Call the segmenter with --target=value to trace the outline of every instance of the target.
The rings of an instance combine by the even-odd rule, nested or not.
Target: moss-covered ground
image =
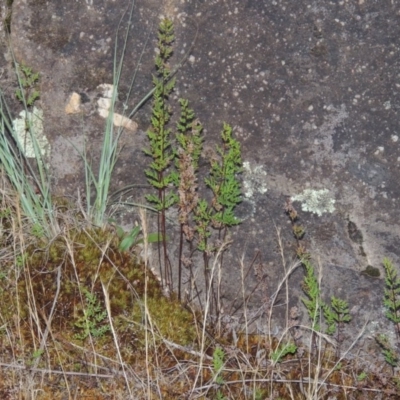
[[[359,399],[398,398],[400,383],[399,374],[387,366],[367,366],[355,358],[339,360],[332,346],[322,342],[310,352],[309,348],[299,345],[296,353],[277,357],[287,344],[295,341],[295,334],[280,341],[267,335],[253,335],[239,330],[233,331],[224,326],[217,331],[210,322],[205,326],[201,310],[179,303],[173,294],[166,297],[158,278],[138,255],[138,249],[126,253],[119,249],[119,240],[113,228],[95,228],[81,221],[70,227],[66,224],[61,235],[49,240],[29,232],[17,216],[18,210],[9,205],[2,208],[2,221],[0,287],[0,398],[5,399],[222,399]]]

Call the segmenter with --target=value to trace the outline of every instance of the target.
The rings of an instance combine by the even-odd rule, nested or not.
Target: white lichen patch
[[[266,179],[267,173],[262,165],[257,165],[252,167],[248,161],[244,161],[243,164],[244,179],[243,184],[243,190],[245,198],[251,198],[257,193],[263,194],[267,192]]]
[[[36,158],[36,154],[35,147],[39,151],[42,158],[48,158],[50,151],[50,145],[43,131],[43,111],[33,106],[32,112],[26,111],[24,110],[19,113],[19,118],[13,119],[13,129],[16,135],[15,139],[19,142],[22,150],[27,158]]]
[[[318,216],[322,216],[323,213],[332,213],[335,209],[334,205],[335,201],[328,189],[315,190],[309,189],[305,189],[302,193],[292,197],[291,199],[293,202],[297,201],[301,203],[301,207],[303,211],[317,214]]]

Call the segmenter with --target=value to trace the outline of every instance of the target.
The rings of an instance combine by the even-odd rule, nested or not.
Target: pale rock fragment
[[[113,118],[113,122],[115,126],[119,127],[123,127],[134,132],[137,130],[138,126],[138,124],[137,123],[122,115],[115,113],[114,112]]]
[[[100,97],[97,102],[98,108],[98,114],[103,118],[108,118],[112,104],[112,99],[114,90],[114,86],[110,84],[102,84],[97,87],[102,91],[103,97]],[[114,126],[119,127],[123,127],[134,132],[136,131],[138,127],[137,123],[133,121],[127,117],[120,114],[113,112],[113,122]],[[117,95],[114,97],[117,98]]]
[[[99,84],[98,89],[100,89],[102,91],[103,95],[104,98],[108,98],[111,99],[113,94],[114,86],[115,85],[103,83],[105,84]],[[116,96],[117,99],[118,95],[118,93]]]
[[[70,97],[67,106],[66,104],[65,110],[66,114],[76,114],[81,112],[80,106],[81,104],[81,97],[78,93],[74,92],[73,92]]]
[[[113,115],[113,125],[117,127],[123,127],[134,132],[135,131],[136,131],[138,127],[137,123],[122,115],[115,113]],[[108,118],[109,114],[109,108],[104,108],[98,107],[98,114],[103,118]]]
[[[97,102],[99,113],[104,119],[105,118],[108,116],[108,112],[111,106],[111,100],[110,98],[100,97],[97,101]],[[105,116],[104,116],[101,114],[100,114],[100,110],[104,110],[104,112]]]

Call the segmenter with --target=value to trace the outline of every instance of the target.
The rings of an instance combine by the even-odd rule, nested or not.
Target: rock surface
[[[140,0],[135,2],[132,28],[128,38],[117,105],[118,112],[133,108],[151,89],[156,29],[161,15],[167,15],[174,20],[176,36],[174,64],[178,64],[189,49],[191,55],[179,71],[173,101],[186,97],[205,127],[205,145],[212,149],[218,141],[223,121],[230,122],[242,147],[244,199],[238,211],[244,222],[234,230],[232,251],[222,275],[223,298],[227,312],[241,305],[241,258],[246,275],[245,290],[249,298],[248,306],[254,311],[262,308],[266,293],[254,288],[258,283],[251,260],[257,255],[267,281],[267,295],[271,295],[284,273],[278,239],[279,231],[287,269],[293,257],[294,247],[290,224],[283,211],[286,198],[292,197],[306,232],[304,241],[322,269],[322,283],[325,296],[335,295],[348,300],[353,318],[351,330],[353,338],[368,317],[372,322],[368,330],[392,331],[382,312],[383,280],[362,273],[369,265],[380,268],[384,255],[400,266],[399,184],[400,144],[399,140],[400,72],[400,10],[395,2],[349,1],[276,0],[177,1]],[[85,141],[91,154],[99,159],[104,122],[96,110],[100,84],[112,84],[115,37],[120,22],[117,58],[121,53],[130,4],[125,0],[62,1],[14,0],[12,8],[11,41],[15,59],[41,73],[40,105],[44,112],[44,129],[52,148],[51,163],[58,192],[74,196],[83,179],[83,165],[75,148],[82,149]],[[113,190],[131,184],[142,185],[147,182],[141,172],[148,163],[141,150],[147,146],[145,130],[149,127],[150,102],[133,117],[140,128],[135,132],[126,131],[122,139],[124,146],[117,164]],[[5,56],[0,58],[2,88],[9,96],[16,89],[10,54]],[[300,305],[302,270],[297,270],[290,278],[290,305]],[[81,96],[80,113],[66,113],[65,108],[74,91]],[[127,99],[130,83],[136,70],[136,79],[131,96]],[[132,197],[140,202],[144,192],[138,189]],[[277,333],[284,322],[277,320]],[[285,306],[275,309],[283,315]],[[1,49],[8,49],[3,39]],[[7,11],[2,7],[2,20]]]

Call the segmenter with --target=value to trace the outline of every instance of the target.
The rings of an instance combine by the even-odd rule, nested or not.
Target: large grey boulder
[[[369,331],[391,329],[382,312],[383,280],[363,273],[369,265],[380,269],[382,258],[387,255],[399,266],[399,194],[400,132],[398,115],[400,90],[399,71],[399,10],[395,2],[345,1],[234,1],[158,1],[140,0],[135,3],[117,108],[122,112],[133,72],[138,67],[133,94],[126,104],[132,108],[151,88],[156,29],[161,15],[168,15],[175,23],[176,35],[174,64],[178,64],[190,48],[190,56],[178,72],[174,102],[179,97],[188,98],[203,124],[206,148],[213,149],[218,142],[223,121],[230,122],[241,145],[244,164],[243,181],[244,199],[237,212],[244,222],[233,230],[233,245],[225,256],[222,277],[222,295],[226,313],[242,307],[241,268],[247,272],[244,287],[248,306],[256,316],[293,260],[295,244],[284,208],[286,199],[291,197],[306,230],[304,242],[322,269],[322,285],[325,296],[335,295],[348,300],[353,318],[353,336],[369,317]],[[102,95],[99,84],[111,84],[115,37],[119,22],[131,3],[125,0],[62,1],[14,0],[12,8],[11,43],[16,60],[41,73],[41,107],[44,112],[44,132],[51,144],[50,158],[57,192],[74,197],[83,181],[83,164],[75,148],[82,149],[85,136],[89,151],[97,161],[105,122],[97,110],[97,101]],[[134,116],[138,130],[127,130],[122,139],[124,147],[115,171],[114,190],[130,184],[141,185],[147,183],[142,172],[148,162],[141,151],[147,144],[145,131],[149,126],[150,102]],[[298,269],[289,279],[290,305],[300,305],[302,270]],[[79,113],[66,113],[65,108],[74,92],[79,94],[82,102]],[[0,60],[4,78],[13,79],[9,56]],[[127,20],[126,13],[118,36],[120,51]],[[283,267],[278,240],[278,231],[286,261]],[[137,190],[133,197],[140,202],[146,190]],[[285,305],[281,304],[275,312],[283,317]],[[285,322],[277,318],[276,334]],[[266,283],[260,286],[260,269]],[[133,224],[134,213],[124,222]],[[254,267],[258,264],[258,280]]]

